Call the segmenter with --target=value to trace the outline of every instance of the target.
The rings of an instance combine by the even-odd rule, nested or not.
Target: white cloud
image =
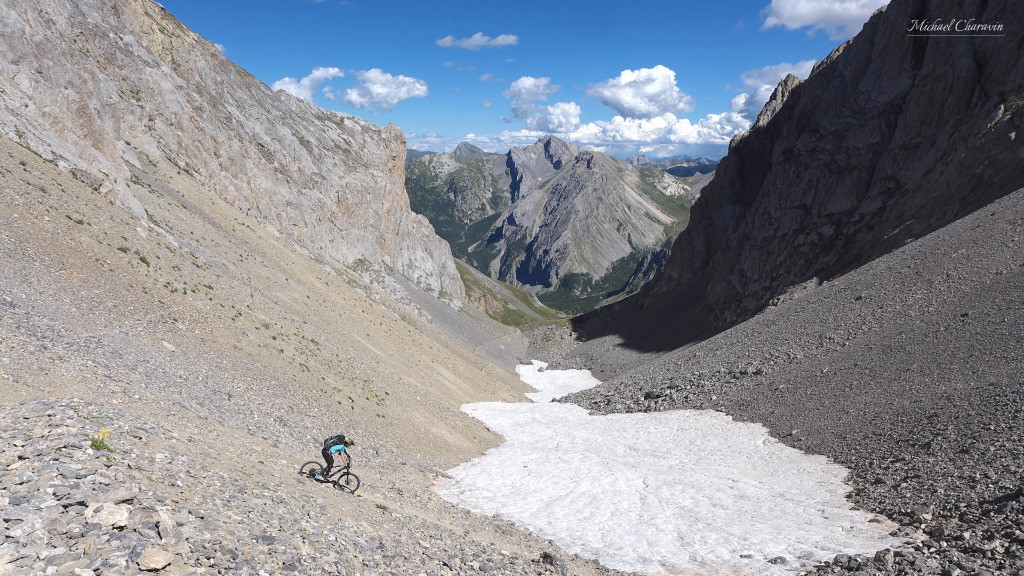
[[[734,97],[731,103],[731,110],[741,115],[752,122],[758,115],[779,82],[788,74],[792,74],[802,79],[807,79],[816,61],[812,60],[805,60],[793,64],[784,62],[779,64],[746,71],[741,74],[741,80],[748,91]]]
[[[738,83],[745,91],[734,98],[729,110],[694,119],[683,117],[681,110],[692,110],[692,99],[678,91],[672,71],[663,67],[626,71],[617,78],[598,85],[607,90],[597,91],[591,86],[591,94],[599,97],[603,95],[625,111],[610,119],[581,123],[581,107],[574,102],[547,103],[560,88],[547,77],[524,76],[511,83],[502,95],[510,101],[509,118],[502,118],[503,122],[523,121],[526,128],[504,131],[496,135],[467,135],[464,139],[486,150],[503,152],[510,147],[531,144],[546,133],[555,133],[582,146],[611,154],[624,155],[642,152],[656,157],[682,154],[723,155],[731,138],[748,129],[779,81],[790,73],[806,79],[815,63],[812,59],[793,63],[785,62],[743,72]],[[648,112],[659,107],[670,109],[656,114]]]
[[[792,74],[802,79],[807,79],[817,60],[805,60],[792,64],[787,62],[746,71],[741,74],[741,80],[743,84],[749,87],[756,87],[767,84],[776,85],[788,74]]]
[[[537,78],[529,76],[524,76],[512,82],[509,87],[503,93],[504,98],[511,99],[510,112],[513,119],[527,120],[537,109],[537,102],[546,101],[550,95],[557,91],[560,87],[551,83],[550,78],[546,77]]]
[[[492,79],[493,75],[490,73],[483,73],[485,74],[481,74],[478,78],[478,80],[483,81],[488,81]]]
[[[580,124],[581,108],[574,102],[560,102],[549,106],[545,106],[535,115],[527,120],[527,127],[531,129],[540,130],[544,132],[563,134],[575,130]]]
[[[623,70],[618,77],[593,85],[588,89],[588,93],[623,116],[634,118],[650,118],[667,113],[682,114],[694,109],[694,99],[689,95],[680,91],[677,84],[674,71],[662,65],[658,65],[651,68],[641,68],[637,70]]]
[[[481,102],[481,106],[485,108],[489,108],[494,104],[489,100],[484,100]]]
[[[581,112],[580,107],[574,102],[560,102],[550,105],[541,105],[560,87],[551,83],[550,77],[537,78],[529,76],[524,76],[512,82],[502,95],[510,101],[510,114],[512,119],[525,121],[528,129],[559,133],[571,132],[578,126]]]
[[[214,43],[214,45],[218,51],[222,54],[226,54],[226,49],[224,45],[218,43]]]
[[[307,101],[312,102],[315,94],[320,85],[326,80],[334,78],[343,77],[344,73],[338,68],[334,67],[318,67],[313,69],[309,75],[300,80],[290,77],[285,77],[274,82],[271,87],[274,91],[283,90],[296,97]]]
[[[748,129],[779,81],[790,73],[802,78],[809,75],[816,61],[808,60],[795,63],[781,63],[744,72],[740,77],[746,91],[733,98],[729,111],[709,114],[694,121],[670,111],[645,117],[620,114],[607,121],[596,121],[581,125],[566,136],[578,144],[612,153],[633,153],[638,150],[657,156],[686,153],[716,154],[722,152],[734,136]]]
[[[615,116],[611,121],[597,121],[579,125],[574,130],[558,132],[560,136],[589,149],[622,156],[640,151],[657,157],[684,154],[706,155],[717,156],[723,154],[730,139],[735,135],[748,129],[751,122],[733,111],[720,114],[710,114],[694,123],[686,118],[680,118],[671,113],[646,119]],[[485,150],[493,152],[505,152],[509,147],[529,145],[551,131],[538,127],[504,131],[496,135],[467,134],[463,139]]]
[[[765,18],[763,29],[779,26],[792,30],[808,27],[812,31],[825,30],[833,40],[844,40],[851,37],[860,30],[864,22],[879,8],[888,4],[888,0],[773,0],[761,13]]]
[[[486,135],[479,135],[471,133],[467,135],[462,139],[486,151],[502,153],[507,151],[510,147],[518,147],[531,145],[546,134],[536,130],[522,129],[513,131],[504,131],[497,135],[490,136]]]
[[[417,150],[438,150],[445,149],[450,144],[451,139],[432,131],[421,133],[410,133],[406,134],[406,147]]]
[[[456,47],[475,51],[485,47],[496,47],[518,45],[518,35],[502,34],[492,38],[480,32],[478,32],[467,38],[457,39],[451,34],[435,41],[437,45],[445,48]]]
[[[512,82],[509,87],[503,94],[506,99],[529,101],[545,100],[552,94],[560,89],[560,87],[551,83],[551,79],[548,77],[537,78],[529,76],[524,76]]]
[[[709,114],[695,123],[686,118],[680,118],[671,113],[667,113],[650,118],[628,118],[616,115],[611,121],[601,121],[591,122],[581,126],[569,135],[574,141],[588,145],[609,148],[635,149],[641,146],[660,144],[669,147],[676,144],[697,145],[726,145],[734,135],[749,128],[750,121],[735,112],[726,112],[721,114]]]
[[[344,98],[346,102],[357,108],[389,110],[403,100],[411,98],[422,98],[428,96],[428,86],[426,82],[418,79],[402,75],[394,76],[376,68],[358,72],[357,77],[360,83],[357,87],[346,89]]]

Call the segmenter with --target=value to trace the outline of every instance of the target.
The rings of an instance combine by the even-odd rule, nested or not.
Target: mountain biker
[[[329,476],[334,464],[334,453],[347,453],[347,448],[354,445],[354,441],[343,434],[339,434],[326,438],[323,443],[322,454],[327,466],[319,473],[315,475],[318,480],[326,480]]]

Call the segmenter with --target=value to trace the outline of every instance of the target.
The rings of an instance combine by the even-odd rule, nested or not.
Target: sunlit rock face
[[[175,178],[193,178],[214,194],[316,257],[398,273],[456,304],[465,295],[447,244],[435,235],[426,219],[411,212],[404,188],[405,137],[393,124],[382,128],[352,116],[326,111],[283,92],[275,92],[226,59],[215,46],[188,29],[156,3],[146,0],[64,2],[16,0],[0,5],[0,127],[6,135],[68,169],[76,169],[129,209],[137,209],[129,187],[154,180],[172,185]]]

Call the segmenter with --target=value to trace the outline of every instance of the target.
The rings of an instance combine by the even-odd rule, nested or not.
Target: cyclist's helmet
[[[344,445],[347,447],[353,446],[355,441],[350,438],[346,437],[344,441]]]

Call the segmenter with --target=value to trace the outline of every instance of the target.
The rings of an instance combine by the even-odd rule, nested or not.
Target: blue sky
[[[729,137],[747,127],[777,82],[787,71],[806,77],[812,63],[854,33],[883,0],[728,0],[709,2],[520,1],[516,2],[381,0],[163,0],[163,5],[184,23],[222,48],[226,56],[267,84],[313,101],[322,107],[361,116],[379,124],[395,123],[405,131],[410,148],[446,150],[465,139],[493,152],[532,142],[547,131],[584,145],[618,155],[645,152],[653,156],[681,154],[722,156]]]

